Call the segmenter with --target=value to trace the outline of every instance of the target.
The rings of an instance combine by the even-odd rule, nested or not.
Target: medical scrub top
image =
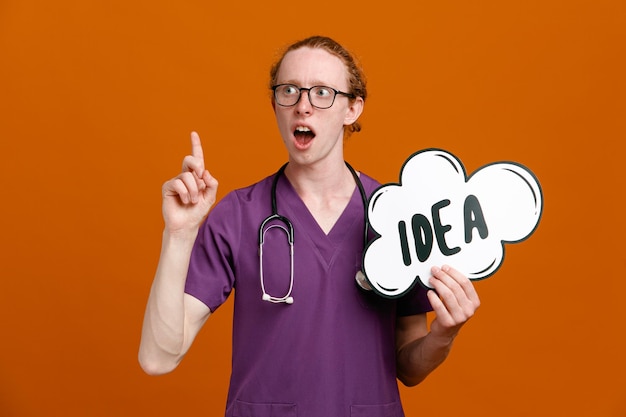
[[[199,232],[191,257],[185,292],[203,301],[213,312],[223,303],[234,288],[234,305],[231,378],[226,407],[226,417],[274,416],[323,417],[355,416],[403,417],[396,378],[395,323],[397,316],[423,313],[431,310],[424,288],[417,286],[400,300],[386,299],[358,288],[354,276],[361,267],[364,244],[364,204],[357,186],[344,212],[327,235],[323,232],[284,174],[278,180],[276,193],[277,211],[292,221],[294,232],[293,304],[273,303],[263,300],[259,267],[259,226],[272,212],[271,188],[274,175],[248,187],[230,192],[213,208]],[[263,277],[266,292],[275,297],[283,297],[290,288],[290,253],[284,223],[274,222],[266,227],[263,255]],[[360,178],[368,196],[381,184],[362,173]]]

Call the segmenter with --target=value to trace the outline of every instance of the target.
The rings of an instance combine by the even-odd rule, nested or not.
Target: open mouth
[[[300,145],[306,145],[311,142],[315,135],[313,131],[309,128],[304,126],[297,126],[293,133],[297,143]]]

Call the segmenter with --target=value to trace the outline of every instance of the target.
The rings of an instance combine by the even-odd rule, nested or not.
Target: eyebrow
[[[317,86],[322,86],[331,87],[340,90],[340,89],[335,86],[334,86],[329,83],[319,80],[315,79],[311,84],[310,87]],[[284,81],[275,83],[278,84],[292,84],[302,88],[303,86],[301,84],[294,80],[288,80]]]

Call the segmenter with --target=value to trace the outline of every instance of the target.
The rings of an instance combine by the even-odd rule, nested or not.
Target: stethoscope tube
[[[283,302],[289,304],[293,304],[293,297],[290,296],[293,288],[294,278],[294,249],[293,226],[289,219],[279,214],[273,214],[263,221],[259,229],[259,257],[260,281],[263,295],[262,296],[262,300],[274,303],[279,303]],[[290,284],[287,293],[282,297],[275,297],[270,295],[266,292],[263,271],[263,249],[265,234],[268,231],[273,228],[278,228],[284,231],[287,235],[290,251]],[[272,224],[266,228],[267,223],[277,220],[280,221],[285,225]]]
[[[278,214],[277,206],[276,191],[278,180],[284,175],[284,171],[288,163],[285,163],[277,172],[274,177],[271,189],[271,196],[272,214],[265,219],[261,224],[259,228],[259,257],[260,279],[263,300],[274,303],[280,303],[293,304],[294,301],[291,295],[294,283],[294,227],[290,220],[285,216]],[[286,233],[289,245],[290,255],[290,282],[288,290],[284,296],[280,297],[271,296],[266,292],[263,268],[263,248],[266,232],[273,228],[278,228],[282,230]],[[367,217],[367,196],[358,175],[351,165],[345,162],[352,175],[359,190],[364,207],[364,218],[365,220],[363,242],[366,247],[368,240],[369,223]]]

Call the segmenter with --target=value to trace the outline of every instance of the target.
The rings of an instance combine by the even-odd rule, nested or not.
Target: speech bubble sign
[[[504,244],[521,242],[529,237],[537,227],[542,213],[543,203],[542,190],[536,177],[529,169],[515,162],[499,162],[485,165],[468,177],[464,167],[457,157],[441,149],[427,149],[415,153],[407,159],[400,172],[400,182],[382,185],[369,197],[367,213],[368,221],[378,236],[367,245],[363,257],[363,272],[370,287],[381,296],[395,298],[402,296],[418,282],[429,289],[430,267],[447,264],[462,272],[471,280],[483,279],[495,274],[504,260]]]

